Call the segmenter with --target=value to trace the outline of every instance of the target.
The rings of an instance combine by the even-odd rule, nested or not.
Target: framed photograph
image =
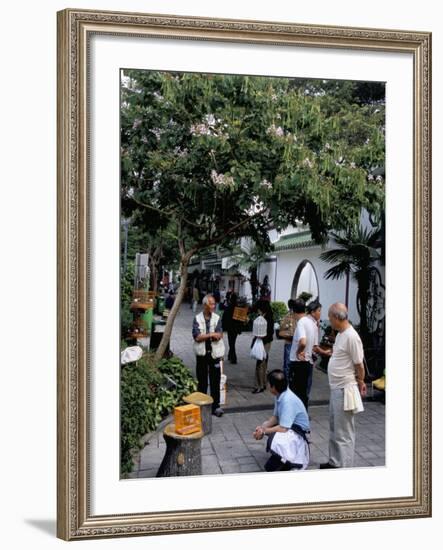
[[[426,32],[322,26],[69,9],[58,12],[58,536],[64,540],[257,528],[431,516],[431,237],[431,34]],[[279,472],[267,460],[263,435],[279,425],[278,398],[283,390],[272,376],[266,391],[266,370],[282,369],[288,299],[305,302],[324,344],[350,320],[363,342],[364,413],[357,415],[352,459],[339,464],[332,455],[328,406],[337,382],[327,364],[304,353],[287,361],[289,387],[305,409],[310,456],[305,465],[278,456]],[[311,395],[305,399],[290,371],[296,362],[310,363],[314,375]],[[237,344],[224,323],[226,354],[215,334],[232,305],[231,322],[244,323]],[[264,338],[268,308],[272,344],[264,355],[249,357],[252,337]]]

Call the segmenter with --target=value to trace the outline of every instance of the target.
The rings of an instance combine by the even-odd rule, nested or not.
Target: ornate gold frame
[[[64,10],[58,13],[58,535],[66,540],[102,537],[226,530],[431,516],[431,236],[431,33],[305,25],[272,22],[242,21],[172,16],[74,10]],[[414,401],[413,497],[311,504],[194,510],[179,512],[140,513],[132,515],[92,516],[89,509],[87,384],[88,376],[88,279],[87,264],[88,242],[88,207],[87,48],[89,38],[93,33],[224,41],[236,41],[259,44],[279,44],[411,53],[414,60],[414,284],[413,308],[414,328]]]

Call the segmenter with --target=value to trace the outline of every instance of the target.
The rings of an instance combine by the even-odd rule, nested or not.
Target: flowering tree
[[[354,100],[352,83],[337,83],[336,89],[330,90],[320,81],[298,82],[293,79],[223,75],[179,74],[142,71],[125,71],[122,80],[122,209],[126,216],[143,211],[146,228],[154,239],[161,233],[176,241],[182,280],[156,356],[162,356],[169,340],[174,320],[185,292],[188,264],[193,255],[218,245],[227,246],[239,237],[248,236],[262,248],[269,247],[268,231],[272,228],[279,230],[297,222],[309,225],[314,239],[321,242],[331,228],[341,231],[357,224],[363,207],[373,214],[379,214],[384,198],[384,179],[373,177],[374,169],[384,164],[384,106],[379,102]]]

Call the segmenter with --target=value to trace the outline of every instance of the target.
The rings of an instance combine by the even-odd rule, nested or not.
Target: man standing
[[[335,303],[329,309],[328,315],[332,328],[338,331],[328,367],[328,374],[330,389],[330,426],[329,449],[329,461],[320,465],[321,469],[329,468],[352,467],[354,458],[355,440],[355,429],[354,414],[363,410],[361,397],[366,396],[366,386],[364,380],[365,374],[363,362],[364,356],[362,343],[358,334],[348,321],[348,312],[346,306],[340,303]]]
[[[282,370],[275,369],[268,374],[268,379],[270,391],[275,397],[274,411],[272,416],[255,429],[253,436],[256,440],[261,440],[265,434],[270,437],[267,442],[267,451],[272,454],[265,465],[265,471],[285,471],[293,469],[303,469],[307,467],[309,462],[309,448],[306,434],[310,429],[308,416],[302,401],[288,388],[287,381]]]
[[[294,309],[296,321],[296,327],[293,338],[290,353],[289,376],[289,386],[294,393],[301,399],[306,409],[308,406],[308,396],[307,391],[312,349],[315,342],[315,338],[311,321],[307,319],[305,313],[306,308],[304,300],[298,299],[294,301]]]
[[[208,379],[209,374],[210,395],[213,399],[212,409],[212,413],[218,417],[222,416],[224,412],[220,407],[220,381],[221,375],[220,360],[223,359],[224,353],[223,331],[221,327],[220,316],[215,313],[216,302],[212,295],[206,294],[203,300],[203,311],[194,318],[192,332],[194,340],[194,349],[196,356],[196,370],[198,385],[198,392],[207,393]]]
[[[313,368],[316,360],[316,356],[321,355],[330,357],[331,353],[330,350],[325,350],[319,346],[319,325],[321,317],[321,313],[322,305],[317,299],[308,304],[307,308],[307,315],[306,317],[310,322],[307,328],[305,356],[309,363],[310,363],[308,373],[307,387],[306,392],[308,401],[311,392],[313,377]]]
[[[284,346],[283,365],[283,371],[287,380],[289,380],[289,373],[290,351],[292,346],[292,342],[295,330],[296,324],[296,319],[294,309],[294,300],[289,298],[288,304],[289,312],[282,318],[280,322],[279,337],[280,338],[285,340]]]

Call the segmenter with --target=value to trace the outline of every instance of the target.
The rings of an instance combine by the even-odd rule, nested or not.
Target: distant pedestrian
[[[269,301],[265,300],[259,300],[256,305],[255,308],[258,314],[263,316],[267,323],[267,329],[266,336],[262,338],[265,351],[266,351],[266,357],[263,361],[257,360],[256,363],[256,371],[255,375],[256,379],[256,385],[252,392],[253,394],[263,392],[266,388],[266,380],[268,360],[274,331],[274,322],[273,313]],[[257,337],[254,337],[251,347],[253,346]]]
[[[285,471],[293,469],[305,469],[309,463],[309,446],[306,434],[310,432],[309,418],[302,401],[288,388],[287,381],[282,370],[273,370],[267,375],[270,391],[275,398],[274,410],[272,416],[255,429],[253,436],[256,440],[261,440],[264,435],[268,436],[267,450],[271,455],[264,467],[267,472],[276,471]]]
[[[228,305],[226,302],[226,288],[224,285],[220,291],[220,301],[221,309],[226,309],[224,308]]]
[[[200,297],[199,295],[199,291],[196,285],[193,289],[192,300],[192,308],[194,313],[196,312],[197,306],[199,302]]]
[[[174,293],[171,289],[171,291],[169,291],[167,298],[166,296],[165,304],[165,308],[169,310],[171,309],[174,303],[175,299]]]
[[[239,334],[241,334],[243,322],[233,319],[234,309],[237,307],[238,299],[236,292],[230,295],[230,301],[223,313],[222,320],[222,327],[224,332],[227,332],[229,345],[228,358],[231,364],[237,364],[236,341]]]
[[[295,301],[291,298],[288,303],[289,312],[282,318],[280,322],[279,337],[285,340],[284,346],[283,363],[283,371],[285,375],[287,380],[289,380],[289,365],[290,359],[289,359],[293,336],[295,331],[297,319],[294,310],[294,305]]]
[[[329,309],[328,315],[332,328],[338,330],[328,367],[328,374],[330,389],[330,406],[329,410],[330,418],[329,453],[329,461],[320,465],[320,469],[352,467],[353,465],[355,446],[355,413],[363,411],[362,397],[366,396],[365,372],[363,363],[364,359],[363,345],[359,335],[348,320],[348,311],[345,305],[340,303],[335,303]]]
[[[218,417],[222,416],[224,412],[220,407],[220,391],[221,369],[220,362],[223,358],[225,352],[220,316],[215,313],[215,299],[211,294],[207,294],[203,300],[203,310],[194,318],[192,330],[192,334],[194,341],[194,349],[196,356],[196,370],[198,385],[198,392],[207,393],[209,375],[210,394],[213,399],[212,409],[212,413]]]

